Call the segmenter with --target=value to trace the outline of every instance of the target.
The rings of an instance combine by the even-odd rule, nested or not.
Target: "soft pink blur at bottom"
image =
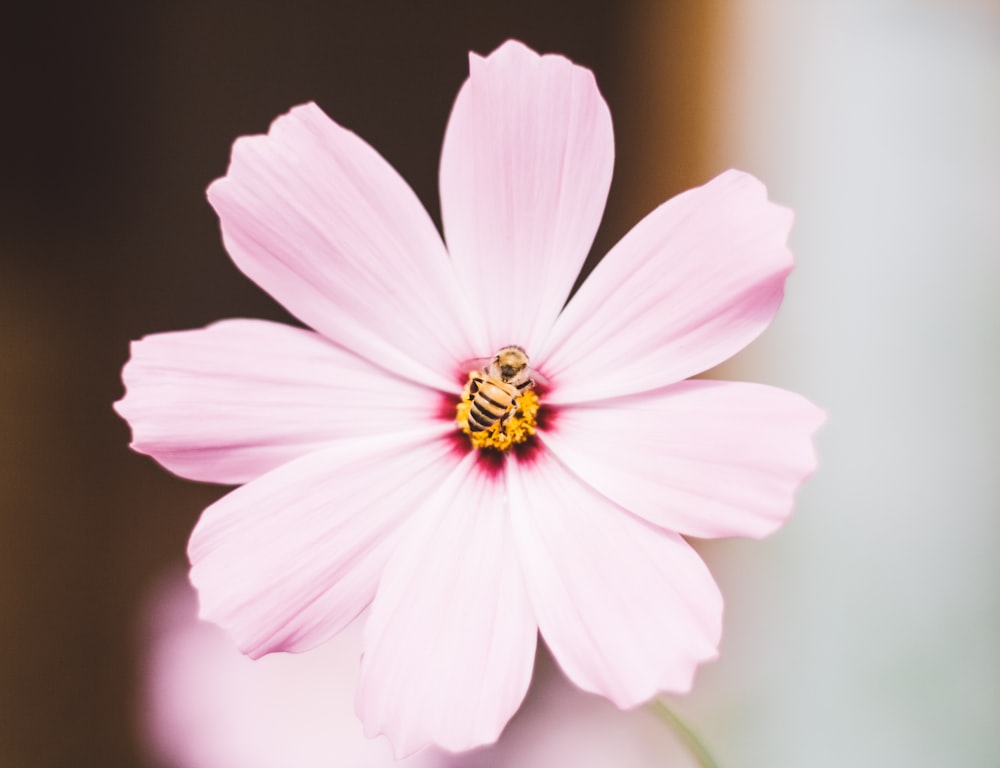
[[[545,652],[539,656],[535,677],[526,701],[496,745],[459,755],[429,750],[397,763],[385,739],[366,739],[353,705],[360,655],[363,620],[356,622],[333,641],[305,654],[276,654],[253,661],[239,653],[220,629],[197,619],[196,596],[181,574],[173,574],[151,595],[144,635],[144,708],[141,725],[153,759],[166,768],[307,768],[399,766],[406,768],[484,768],[489,765],[531,768],[571,765],[575,768],[678,766],[688,765],[668,729],[644,709],[623,713],[602,699],[581,692],[564,680]]]

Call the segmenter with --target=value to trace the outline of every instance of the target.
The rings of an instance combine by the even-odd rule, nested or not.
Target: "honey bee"
[[[469,431],[473,433],[490,429],[497,421],[502,426],[514,410],[516,397],[534,386],[533,372],[528,365],[529,359],[524,350],[517,346],[505,346],[483,367],[481,373],[470,374],[467,399],[471,401],[468,423]]]

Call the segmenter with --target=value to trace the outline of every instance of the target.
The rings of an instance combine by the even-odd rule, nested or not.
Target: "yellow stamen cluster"
[[[473,396],[470,391],[471,380],[478,374],[472,372],[462,397],[457,406],[457,422],[461,431],[469,437],[473,447],[479,449],[487,448],[505,451],[513,445],[524,442],[531,436],[535,434],[540,400],[534,390],[528,389],[516,397],[512,411],[502,425],[499,420],[488,429],[472,433],[469,427],[468,422]]]

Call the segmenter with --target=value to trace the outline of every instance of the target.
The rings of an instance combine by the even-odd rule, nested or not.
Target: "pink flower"
[[[609,112],[588,70],[509,41],[485,59],[474,55],[446,131],[439,172],[446,247],[412,191],[373,149],[308,103],[275,120],[268,135],[238,139],[227,175],[208,188],[229,253],[243,271],[316,332],[255,320],[227,320],[203,329],[154,335],[135,343],[124,374],[128,394],[116,406],[135,431],[133,446],[185,478],[243,485],[207,509],[192,534],[189,553],[203,617],[222,625],[249,656],[314,648],[340,632],[368,606],[356,706],[368,734],[386,733],[400,756],[432,743],[457,751],[494,741],[526,694],[539,631],[573,683],[628,709],[664,691],[688,691],[698,664],[717,656],[723,601],[706,567],[683,537],[765,536],[789,515],[795,490],[816,466],[810,438],[824,414],[800,396],[758,384],[685,380],[728,358],[762,333],[778,309],[793,259],[786,246],[792,213],[768,201],[762,184],[733,170],[658,207],[623,238],[565,303],[599,223],[612,174],[613,138]],[[471,368],[467,362],[514,344],[524,348],[537,382],[496,407],[499,423],[481,434],[455,419]],[[494,440],[516,430],[524,440],[508,448]]]

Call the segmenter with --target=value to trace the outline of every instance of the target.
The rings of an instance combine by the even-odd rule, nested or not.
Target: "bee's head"
[[[524,350],[517,346],[506,346],[499,350],[493,360],[493,364],[500,374],[502,379],[509,381],[521,373],[528,366],[528,358]]]

